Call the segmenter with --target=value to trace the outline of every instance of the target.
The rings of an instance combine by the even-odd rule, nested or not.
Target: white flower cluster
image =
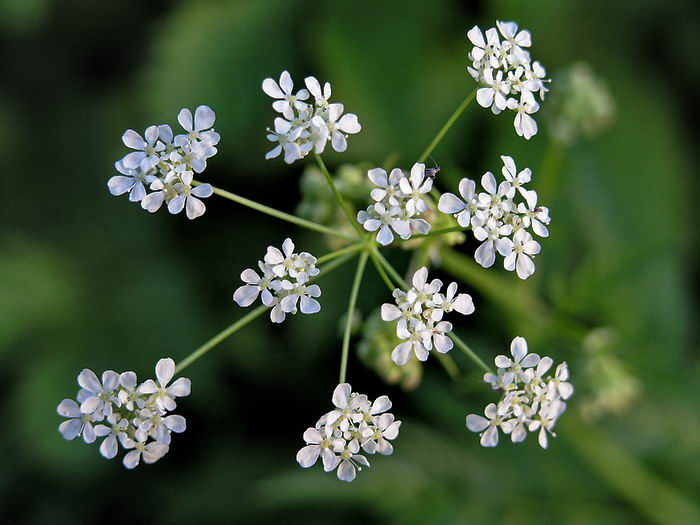
[[[457,283],[450,283],[445,294],[440,293],[443,283],[438,279],[428,282],[428,271],[426,267],[422,267],[413,274],[412,281],[413,286],[407,293],[397,288],[393,293],[396,304],[384,303],[381,308],[381,318],[388,322],[398,320],[396,333],[399,338],[405,341],[394,348],[390,358],[399,366],[406,365],[414,352],[419,361],[426,361],[432,347],[441,353],[449,352],[453,346],[453,341],[446,335],[452,331],[452,323],[442,320],[444,314],[456,311],[464,315],[471,314],[475,310],[471,296],[465,293],[457,294]]]
[[[285,163],[291,164],[295,161],[303,158],[313,150],[316,154],[321,154],[330,140],[334,151],[343,152],[347,147],[347,134],[356,134],[362,129],[356,115],[350,113],[343,115],[344,109],[343,104],[329,102],[331,91],[330,83],[326,82],[322,89],[318,80],[313,75],[305,78],[306,88],[293,93],[293,82],[288,71],[283,71],[278,84],[274,79],[268,78],[263,81],[262,88],[267,95],[274,99],[273,109],[283,115],[274,119],[274,130],[268,128],[268,140],[278,144],[266,154],[265,159],[277,158],[283,151]]]
[[[531,62],[530,53],[523,48],[531,47],[531,34],[525,30],[519,31],[516,22],[504,22],[496,21],[497,28],[489,28],[484,35],[476,25],[466,33],[474,47],[468,55],[473,65],[467,68],[472,77],[483,87],[477,90],[476,101],[483,107],[490,107],[495,115],[506,109],[516,111],[514,123],[517,134],[528,140],[538,132],[537,123],[530,115],[538,111],[540,107],[534,96],[538,93],[542,101],[547,90],[545,84],[550,81],[544,78],[547,73],[538,61]]]
[[[531,171],[528,167],[518,173],[513,159],[508,156],[501,156],[503,163],[502,173],[505,179],[498,186],[493,174],[488,172],[482,176],[481,183],[485,191],[477,194],[475,181],[465,178],[459,182],[459,191],[461,198],[449,193],[442,194],[437,207],[441,212],[455,215],[459,225],[465,228],[471,227],[474,235],[478,240],[483,242],[475,252],[475,259],[481,266],[488,268],[494,264],[496,251],[504,257],[504,268],[509,271],[515,270],[521,279],[526,279],[535,272],[533,257],[540,252],[540,245],[526,229],[530,227],[537,236],[545,237],[549,235],[547,226],[550,222],[549,211],[547,207],[537,205],[537,193],[533,190],[526,190],[524,185],[531,181]],[[516,204],[516,195],[525,200]]]
[[[258,262],[260,274],[252,269],[247,269],[242,272],[241,279],[246,284],[238,288],[233,295],[234,300],[240,307],[246,307],[253,303],[259,295],[263,304],[271,308],[270,316],[272,323],[280,323],[284,321],[287,314],[296,314],[299,308],[303,314],[319,313],[321,306],[315,298],[322,294],[318,285],[308,284],[309,278],[319,275],[319,269],[315,266],[316,258],[307,252],[294,253],[295,245],[288,237],[283,243],[281,252],[277,247],[269,246],[263,261]]]
[[[553,428],[558,418],[566,409],[565,400],[569,399],[573,393],[573,386],[568,382],[569,374],[566,362],[558,365],[554,374],[545,376],[552,366],[553,360],[549,357],[541,357],[536,354],[528,354],[527,341],[521,337],[516,337],[512,342],[510,347],[512,358],[502,355],[495,357],[495,363],[498,369],[496,374],[490,373],[485,374],[484,379],[493,389],[502,391],[502,396],[498,404],[490,403],[485,409],[486,418],[473,414],[466,416],[466,427],[473,432],[481,432],[481,445],[485,447],[495,447],[499,441],[498,427],[505,434],[509,434],[514,443],[521,442],[527,437],[527,431],[534,432],[539,431],[538,442],[542,448],[548,448],[548,433],[554,436]]]
[[[188,219],[193,219],[202,215],[206,208],[200,199],[211,196],[213,190],[210,184],[203,184],[193,187],[192,182],[195,173],[202,173],[206,167],[206,160],[217,153],[216,145],[220,139],[220,135],[212,129],[215,119],[215,112],[207,106],[201,105],[196,109],[194,117],[189,109],[183,108],[178,115],[178,121],[184,129],[185,133],[174,136],[170,125],[149,126],[145,131],[144,136],[130,129],[123,134],[122,141],[129,148],[135,150],[115,163],[115,167],[120,174],[109,179],[108,186],[110,191],[114,196],[129,193],[129,201],[141,203],[142,208],[152,213],[156,211],[165,203],[170,214],[178,214],[185,208]],[[152,193],[147,193],[146,188],[150,189]]]
[[[411,169],[409,177],[399,168],[393,169],[388,176],[385,170],[377,168],[368,171],[368,177],[376,187],[372,190],[370,194],[375,203],[358,213],[357,220],[368,231],[378,231],[376,238],[377,242],[384,246],[394,241],[394,231],[403,240],[410,239],[413,229],[421,234],[427,234],[432,226],[425,220],[416,217],[427,210],[428,206],[423,196],[432,190],[433,179],[426,171],[425,165],[421,163],[415,163]]]
[[[381,396],[371,403],[366,395],[352,392],[350,384],[342,383],[335,388],[332,398],[335,408],[320,418],[316,425],[307,429],[304,433],[303,438],[307,445],[297,453],[296,460],[304,468],[312,467],[321,456],[325,472],[331,472],[337,467],[337,475],[340,480],[349,482],[355,479],[357,471],[370,466],[368,460],[360,453],[360,449],[369,454],[379,453],[383,455],[391,455],[394,449],[390,441],[398,436],[401,421],[395,421],[393,414],[387,413],[392,404],[387,396]]]
[[[150,379],[138,385],[136,374],[132,370],[121,374],[110,370],[103,372],[101,382],[91,370],[85,368],[78,376],[77,381],[81,388],[77,395],[77,400],[65,399],[57,406],[59,416],[70,418],[60,424],[59,431],[65,439],[71,440],[81,435],[85,443],[92,443],[99,437],[105,437],[100,446],[100,453],[109,460],[116,456],[119,444],[128,451],[123,459],[124,467],[131,469],[138,465],[142,456],[145,463],[154,463],[168,452],[171,439],[171,432],[181,433],[187,428],[184,416],[166,414],[176,408],[175,398],[190,395],[191,383],[188,378],[180,378],[169,385],[175,373],[175,362],[170,358],[159,359],[155,369],[158,382]]]

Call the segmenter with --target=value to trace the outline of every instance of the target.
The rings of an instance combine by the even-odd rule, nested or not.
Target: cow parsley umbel
[[[323,177],[310,198],[314,208],[324,208],[323,219],[316,216],[300,217],[194,180],[195,174],[203,173],[221,138],[213,128],[216,114],[207,106],[181,110],[177,119],[184,131],[176,136],[168,125],[149,126],[142,135],[128,129],[121,139],[131,151],[114,165],[118,173],[107,182],[112,195],[126,195],[151,213],[166,205],[171,214],[185,210],[190,220],[204,214],[205,206],[201,199],[214,193],[235,203],[334,239],[336,249],[319,257],[296,251],[293,241],[286,237],[280,249],[270,245],[256,269],[248,268],[239,275],[243,283],[232,296],[239,307],[250,307],[259,297],[262,304],[250,310],[177,363],[168,357],[157,362],[156,379],[139,383],[134,372],[105,371],[100,378],[87,369],[80,373],[77,400],[64,399],[57,410],[66,419],[58,429],[67,440],[80,436],[87,444],[102,438],[99,451],[107,458],[115,457],[120,446],[127,451],[122,461],[127,468],[156,461],[168,452],[172,433],[185,431],[185,418],[171,413],[176,407],[176,398],[190,394],[190,380],[173,377],[224,340],[268,311],[273,323],[282,323],[288,314],[318,314],[321,290],[315,281],[354,257],[358,259],[348,298],[342,339],[339,377],[332,397],[334,408],[303,433],[305,445],[297,454],[297,462],[306,469],[321,459],[325,471],[337,470],[339,480],[353,481],[358,471],[369,466],[366,454],[390,455],[401,424],[387,411],[393,406],[386,395],[370,401],[366,395],[354,392],[346,380],[349,357],[356,326],[356,306],[362,291],[366,265],[371,261],[395,302],[382,304],[376,324],[385,330],[364,328],[374,363],[384,362],[383,377],[404,378],[414,388],[419,380],[421,367],[433,349],[451,379],[461,378],[460,366],[448,354],[455,346],[475,365],[487,372],[483,379],[502,394],[499,402],[487,405],[484,417],[470,413],[466,421],[468,429],[480,433],[483,446],[496,446],[500,430],[519,443],[530,432],[539,432],[539,443],[544,448],[573,391],[564,362],[551,373],[552,359],[528,353],[525,339],[517,337],[511,346],[512,357],[497,356],[496,373],[454,332],[452,322],[475,311],[471,295],[459,292],[455,281],[444,289],[441,279],[429,279],[428,262],[437,260],[465,238],[461,231],[470,229],[479,242],[474,259],[485,268],[493,266],[498,252],[505,268],[524,280],[535,272],[534,258],[541,246],[532,236],[548,237],[549,212],[527,186],[533,177],[529,168],[518,170],[511,156],[502,156],[502,181],[488,171],[481,178],[481,187],[466,177],[459,182],[458,193],[439,193],[433,184],[440,167],[426,168],[425,162],[472,100],[498,114],[507,108],[516,112],[515,129],[528,140],[538,131],[532,116],[547,91],[544,69],[529,57],[530,34],[511,22],[499,22],[484,35],[477,26],[467,32],[472,44],[470,73],[479,84],[457,107],[408,172],[392,166],[366,171],[372,187],[357,183],[368,166],[352,168],[358,177],[348,182],[333,176],[321,156],[329,144],[337,153],[347,150],[347,137],[362,130],[356,114],[346,113],[343,104],[330,102],[331,86],[309,75],[299,90],[286,70],[278,80],[266,78],[261,89],[273,99],[272,108],[278,114],[266,137],[274,144],[266,159],[282,156],[288,165],[312,155]],[[408,284],[380,250],[394,242],[414,253],[409,268],[417,268]],[[476,272],[467,274],[486,296],[509,286],[484,286]]]
[[[289,164],[303,158],[311,152],[321,155],[329,141],[336,152],[344,152],[347,148],[347,135],[357,133],[362,129],[356,115],[349,113],[344,114],[344,104],[329,102],[331,94],[331,85],[327,81],[322,88],[317,78],[310,76],[305,78],[306,88],[293,93],[293,82],[288,71],[282,71],[279,83],[270,77],[264,80],[262,86],[264,92],[274,100],[272,108],[283,116],[274,119],[274,129],[268,129],[267,139],[277,145],[265,155],[266,159],[276,158],[283,153],[285,162]]]
[[[235,291],[233,299],[241,307],[250,306],[260,294],[262,304],[271,308],[270,316],[272,323],[282,323],[288,314],[296,314],[299,310],[305,314],[319,313],[321,307],[316,298],[322,294],[318,285],[308,283],[309,279],[318,275],[320,270],[316,267],[316,258],[307,252],[295,253],[293,240],[287,238],[283,243],[281,252],[277,247],[269,246],[263,260],[258,262],[259,273],[252,269],[247,269],[242,272],[241,279],[245,284]]]
[[[202,215],[207,209],[201,199],[211,196],[213,189],[209,184],[193,185],[194,173],[200,174],[205,170],[208,159],[215,155],[220,137],[214,130],[215,113],[207,106],[198,106],[193,117],[191,110],[184,108],[179,112],[178,121],[186,132],[175,136],[169,125],[149,126],[143,136],[133,130],[127,130],[121,139],[127,147],[135,150],[115,163],[115,167],[120,174],[109,179],[108,188],[113,195],[129,194],[129,201],[141,203],[142,208],[152,213],[165,204],[171,214],[180,213],[184,208],[188,218],[193,219]]]
[[[497,28],[490,28],[484,34],[476,25],[466,33],[473,46],[468,56],[472,63],[467,69],[470,75],[481,85],[476,94],[477,102],[484,108],[490,107],[493,113],[498,114],[507,109],[517,112],[513,123],[517,134],[528,140],[538,132],[537,123],[530,115],[538,111],[540,106],[534,95],[539,95],[540,100],[544,100],[549,80],[545,78],[546,72],[539,62],[532,62],[529,52],[525,48],[531,47],[531,34],[525,30],[519,30],[516,22],[506,22],[496,21]]]
[[[370,465],[363,453],[389,455],[394,451],[391,443],[398,435],[401,422],[395,420],[394,415],[387,412],[393,405],[387,396],[382,396],[371,402],[366,395],[353,392],[349,383],[338,384],[333,393],[332,398],[334,409],[322,416],[316,424],[305,431],[303,437],[306,444],[298,453],[296,458],[299,465],[305,468],[313,466],[320,456],[325,472],[331,472],[337,468],[337,475],[340,480],[350,482],[354,480],[357,472]]]
[[[138,385],[136,373],[130,371],[119,374],[110,370],[104,372],[100,380],[90,369],[84,369],[78,376],[78,384],[82,387],[76,395],[77,400],[65,399],[57,406],[59,416],[70,418],[59,424],[59,431],[65,439],[72,440],[79,436],[87,443],[92,443],[98,438],[103,438],[99,450],[103,457],[111,459],[117,455],[119,446],[128,451],[123,458],[124,466],[131,469],[137,466],[142,458],[145,463],[154,463],[168,453],[172,432],[181,433],[186,429],[185,417],[168,413],[177,407],[175,398],[189,395],[191,388],[190,379],[180,378],[171,383],[175,370],[175,363],[170,357],[159,360],[155,368],[157,381],[150,379]]]
[[[376,241],[384,247],[394,241],[394,232],[403,240],[409,239],[413,233],[427,234],[432,226],[424,218],[418,218],[420,214],[428,210],[425,198],[432,188],[433,180],[426,173],[425,165],[421,163],[415,163],[411,170],[410,175],[406,175],[402,170],[395,168],[387,175],[386,171],[380,168],[375,168],[368,171],[368,177],[375,187],[371,191],[370,196],[375,203],[371,205],[365,210],[359,211],[357,215],[357,220],[365,230],[372,232],[377,231]]]
[[[397,321],[396,335],[404,342],[396,346],[391,355],[393,362],[403,367],[408,362],[413,354],[421,361],[426,361],[432,348],[441,353],[448,353],[453,347],[453,341],[447,336],[452,330],[452,323],[443,320],[443,314],[455,311],[465,316],[474,312],[472,297],[464,293],[457,294],[457,283],[450,283],[445,294],[440,293],[443,283],[438,278],[428,282],[428,269],[424,267],[415,272],[412,279],[413,286],[406,292],[397,288],[393,293],[395,304],[386,303],[382,305],[381,312],[382,319],[387,322]]]
[[[566,408],[566,401],[573,395],[573,386],[568,382],[569,374],[566,362],[559,364],[553,374],[549,373],[553,364],[552,358],[529,353],[526,340],[517,336],[511,343],[511,357],[500,355],[495,358],[497,372],[485,374],[484,379],[493,389],[501,392],[502,396],[497,404],[491,403],[484,409],[485,417],[474,414],[467,415],[466,426],[471,432],[481,432],[481,444],[485,447],[495,447],[499,440],[498,428],[515,443],[523,441],[529,432],[538,432],[538,442],[542,448],[548,448],[548,435],[556,436],[553,429],[556,422]]]
[[[475,238],[483,243],[475,251],[475,259],[481,266],[488,268],[494,264],[497,252],[504,257],[504,266],[507,271],[515,271],[520,279],[526,279],[535,272],[534,257],[540,252],[541,246],[532,236],[529,230],[540,237],[547,237],[550,220],[548,208],[537,204],[537,193],[533,190],[525,190],[525,184],[531,181],[531,170],[526,168],[518,172],[513,159],[508,156],[502,156],[503,165],[502,174],[505,179],[498,184],[493,174],[489,171],[482,176],[481,183],[484,191],[477,194],[475,181],[465,178],[461,180],[459,186],[459,197],[451,193],[442,194],[437,207],[441,212],[453,215],[462,228],[471,228]]]

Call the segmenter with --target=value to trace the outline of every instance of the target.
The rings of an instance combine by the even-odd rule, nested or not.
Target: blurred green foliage
[[[691,291],[697,277],[695,172],[697,129],[689,111],[700,80],[699,55],[698,10],[694,2],[481,2],[341,2],[156,2],[0,0],[0,150],[3,161],[0,248],[0,422],[0,522],[9,523],[93,523],[99,520],[162,523],[519,523],[691,523],[700,488],[700,439],[697,300]],[[316,469],[301,471],[293,460],[305,428],[328,408],[340,356],[338,324],[344,313],[352,268],[348,266],[323,280],[323,311],[317,316],[297,316],[277,327],[259,319],[187,370],[194,393],[179,405],[189,424],[162,462],[130,472],[100,457],[96,446],[61,440],[55,406],[76,391],[75,377],[82,368],[128,370],[147,376],[160,356],[179,359],[242,314],[230,299],[241,270],[252,265],[267,247],[293,234],[297,247],[319,255],[327,251],[325,239],[213,197],[204,216],[194,222],[162,212],[152,215],[107,192],[106,182],[123,150],[119,139],[124,129],[174,121],[180,107],[207,103],[215,109],[222,142],[205,175],[212,184],[294,213],[303,165],[262,160],[269,147],[263,133],[274,117],[260,83],[287,68],[297,80],[308,74],[333,82],[334,97],[359,116],[363,129],[344,154],[323,155],[331,169],[345,163],[410,165],[473,85],[465,71],[468,27],[492,25],[494,18],[515,20],[533,32],[533,53],[554,75],[581,61],[606,81],[618,108],[614,124],[599,135],[565,147],[548,138],[543,118],[540,133],[528,143],[515,135],[510,117],[470,107],[436,150],[439,189],[454,190],[460,178],[498,169],[502,153],[533,169],[535,184],[551,184],[546,202],[554,219],[533,279],[523,283],[503,270],[483,271],[468,264],[474,245],[446,253],[443,267],[473,285],[477,313],[456,325],[456,331],[486,360],[501,352],[515,335],[527,336],[534,351],[569,361],[574,383],[583,395],[592,364],[582,338],[601,327],[616,335],[605,352],[640,389],[627,408],[584,424],[575,396],[549,451],[540,451],[533,439],[517,447],[507,442],[485,451],[464,427],[464,417],[494,399],[469,361],[455,355],[465,380],[452,384],[434,359],[425,364],[420,388],[410,393],[386,384],[354,354],[349,365],[349,382],[371,397],[388,393],[403,424],[393,457],[378,459],[349,486]],[[358,304],[365,319],[388,297],[382,282],[370,268]],[[396,249],[389,255],[400,269],[408,267],[408,255]],[[538,298],[525,309],[515,307],[523,297]]]

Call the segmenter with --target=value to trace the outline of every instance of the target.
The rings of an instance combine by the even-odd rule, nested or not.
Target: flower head
[[[59,431],[65,439],[72,440],[81,435],[85,443],[92,443],[98,438],[103,438],[99,449],[102,456],[110,460],[118,454],[119,445],[129,452],[124,456],[123,463],[128,469],[134,468],[142,457],[145,463],[153,463],[168,452],[171,439],[171,432],[181,433],[186,429],[186,422],[184,417],[167,413],[177,407],[173,398],[190,395],[190,379],[180,378],[170,384],[174,375],[175,365],[171,358],[165,358],[158,361],[156,368],[157,383],[151,379],[139,385],[135,373],[130,371],[121,374],[111,371],[103,372],[101,382],[91,370],[85,369],[78,375],[78,382],[81,388],[77,395],[79,403],[71,399],[64,399],[57,407],[58,414],[69,419],[59,424]]]
[[[312,467],[320,456],[325,471],[330,472],[337,468],[337,475],[340,480],[349,482],[355,479],[357,472],[370,465],[363,453],[389,455],[394,451],[391,443],[398,435],[401,422],[395,420],[393,415],[386,412],[393,406],[387,396],[382,396],[372,402],[364,395],[353,392],[350,384],[344,383],[336,387],[332,396],[334,409],[322,416],[314,427],[307,428],[303,436],[306,445],[296,455],[297,462],[304,468]]]
[[[283,151],[286,164],[291,164],[312,152],[321,154],[329,141],[336,152],[344,152],[347,148],[347,138],[349,134],[356,134],[362,129],[356,115],[349,113],[344,114],[344,105],[339,103],[330,103],[331,87],[327,81],[322,88],[316,77],[306,77],[305,82],[306,88],[293,93],[293,80],[287,71],[282,71],[279,83],[271,78],[264,79],[262,86],[263,91],[275,100],[272,105],[273,109],[283,115],[274,120],[274,131],[268,128],[268,139],[277,145],[265,155],[266,159],[277,158]]]
[[[500,354],[495,359],[497,373],[486,373],[483,379],[495,389],[503,392],[498,404],[490,403],[485,410],[486,418],[472,413],[466,417],[466,426],[470,431],[481,433],[481,445],[487,447],[497,446],[499,437],[498,428],[515,443],[523,441],[529,432],[538,432],[538,442],[543,449],[548,447],[548,435],[555,436],[553,429],[556,422],[566,408],[565,400],[573,395],[573,388],[568,381],[568,369],[565,362],[559,365],[554,375],[546,375],[553,363],[551,358],[529,353],[526,340],[517,336],[511,343],[511,358]]]

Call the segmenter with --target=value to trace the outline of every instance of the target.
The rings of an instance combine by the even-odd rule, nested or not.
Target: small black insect
[[[440,171],[440,168],[431,156],[431,159],[435,165],[435,167],[425,169],[425,176],[429,178],[434,179]]]

